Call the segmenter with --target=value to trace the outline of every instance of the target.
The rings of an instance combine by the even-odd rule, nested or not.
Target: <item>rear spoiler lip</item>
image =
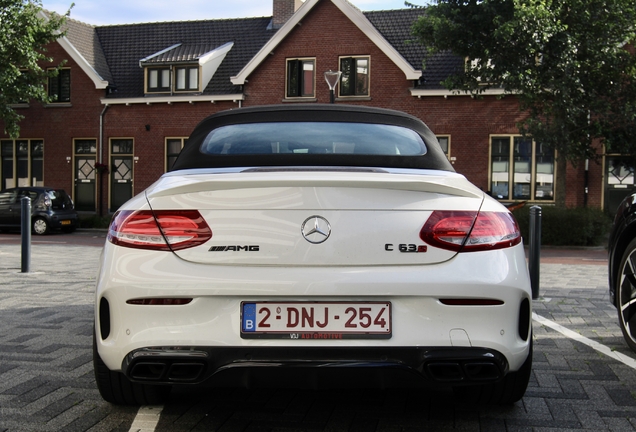
[[[229,169],[201,169],[176,171],[165,174],[146,191],[147,199],[184,193],[192,193],[216,190],[223,190],[280,187],[289,187],[291,183],[296,187],[331,187],[370,188],[437,193],[462,197],[483,199],[485,193],[471,183],[462,175],[450,172],[431,170],[342,167],[249,167]]]

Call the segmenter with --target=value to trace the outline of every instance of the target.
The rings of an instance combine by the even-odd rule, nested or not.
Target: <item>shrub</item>
[[[80,215],[79,220],[79,228],[92,228],[103,229],[108,228],[111,220],[111,216],[102,216],[94,215],[86,216]]]
[[[559,246],[605,246],[611,225],[611,218],[599,208],[563,208],[543,205],[541,209],[541,244]],[[529,233],[530,205],[512,211],[518,221],[525,244],[529,245]]]

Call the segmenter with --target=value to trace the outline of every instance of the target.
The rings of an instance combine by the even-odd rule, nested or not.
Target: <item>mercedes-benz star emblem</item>
[[[301,229],[303,236],[307,241],[313,244],[318,244],[322,243],[328,239],[331,233],[331,227],[328,221],[324,218],[320,216],[311,216],[303,222]]]

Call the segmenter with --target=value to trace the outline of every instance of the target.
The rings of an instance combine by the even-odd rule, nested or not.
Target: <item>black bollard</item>
[[[529,232],[529,273],[532,291],[532,299],[539,299],[540,262],[541,236],[541,212],[542,210],[540,206],[532,206],[530,209]]]
[[[21,272],[26,273],[30,271],[31,241],[31,199],[27,196],[21,197],[21,238],[22,242],[21,257]]]

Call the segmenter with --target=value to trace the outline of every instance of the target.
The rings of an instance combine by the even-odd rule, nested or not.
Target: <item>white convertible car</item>
[[[94,361],[97,385],[104,400],[120,404],[160,404],[173,385],[344,385],[389,386],[430,384],[449,386],[478,403],[512,403],[523,397],[530,377],[532,360],[531,289],[521,236],[515,219],[507,209],[454,171],[433,134],[419,119],[396,111],[336,105],[290,105],[239,109],[215,114],[198,124],[171,171],[119,209],[112,221],[103,253],[96,289]]]

